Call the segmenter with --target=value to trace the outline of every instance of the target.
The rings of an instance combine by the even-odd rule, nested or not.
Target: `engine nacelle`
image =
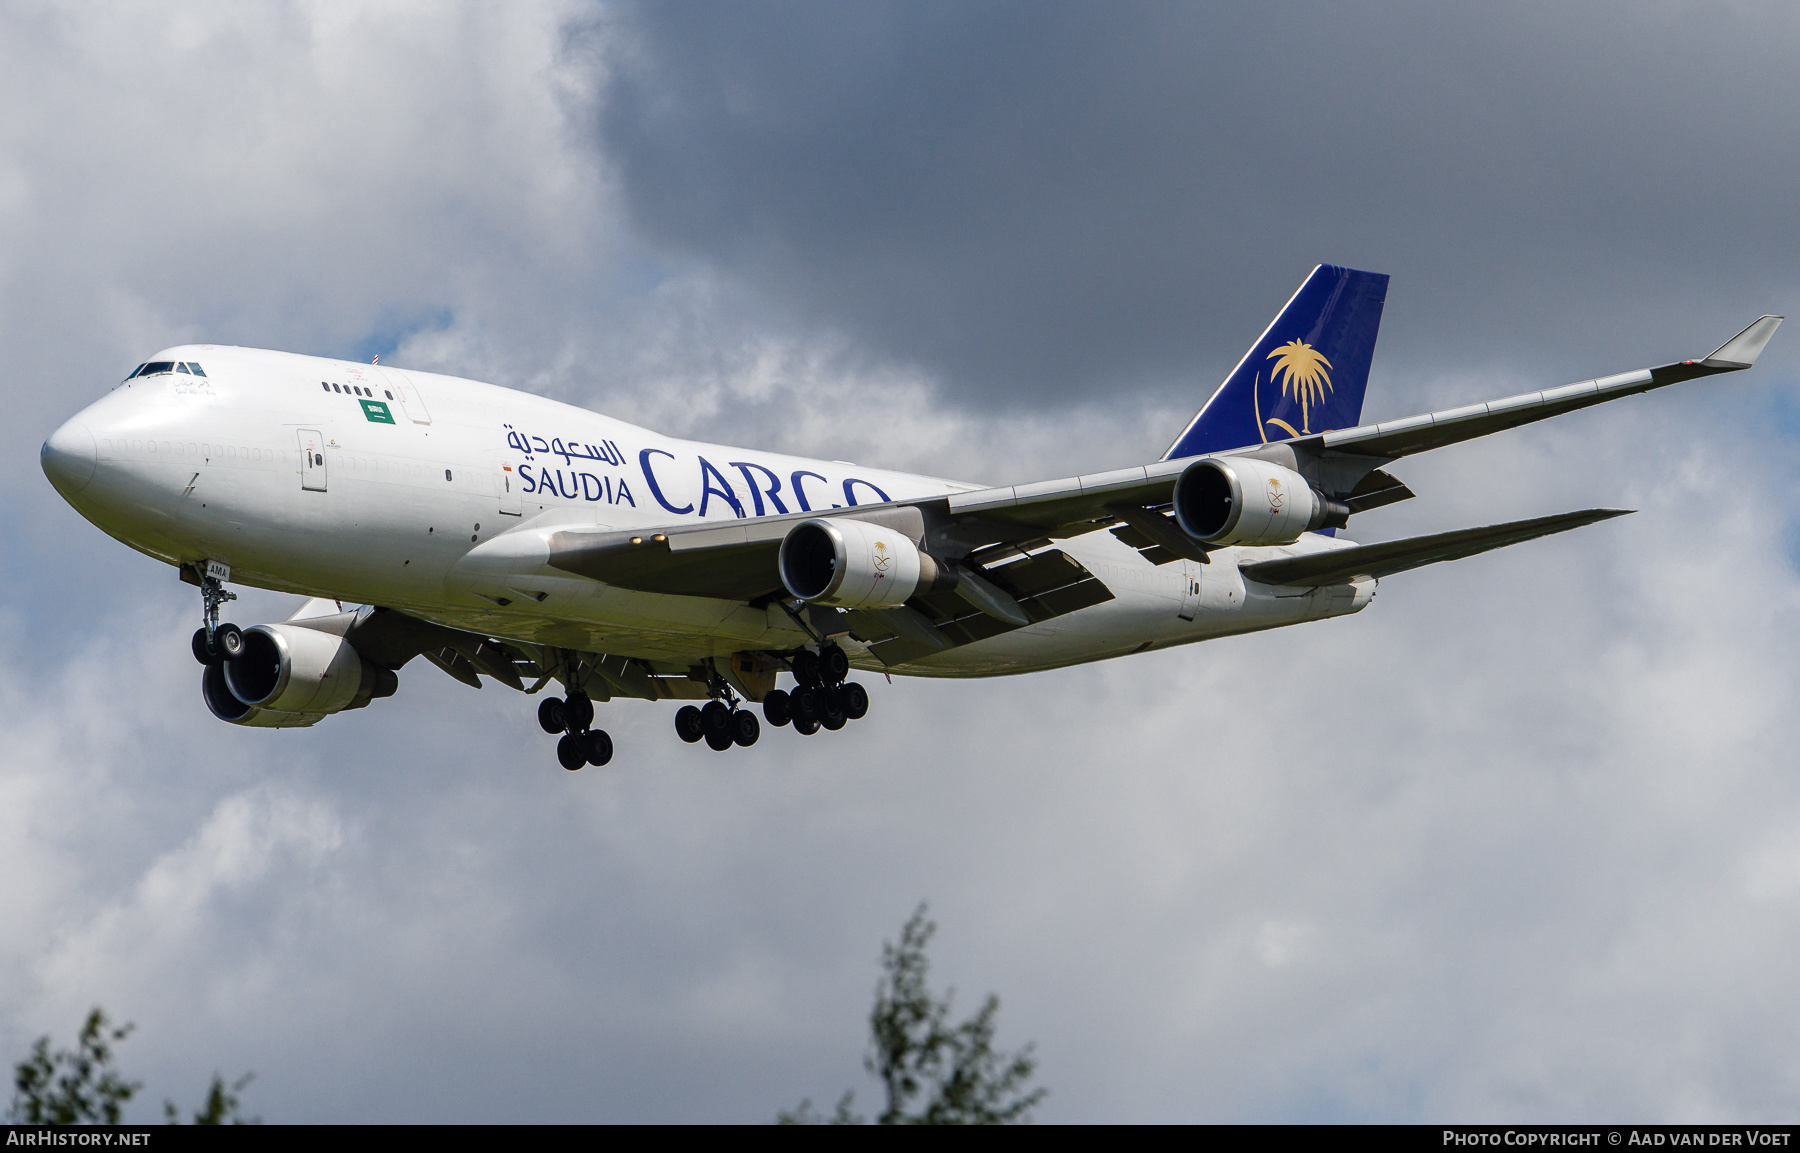
[[[806,602],[845,608],[883,608],[899,606],[918,593],[946,581],[945,573],[906,534],[872,523],[846,518],[820,518],[797,523],[784,537],[779,554],[780,577],[790,594]]]
[[[366,661],[347,640],[331,633],[294,624],[258,625],[244,631],[244,650],[239,656],[207,668],[202,691],[213,715],[232,723],[255,727],[305,727],[330,714],[368,704],[374,698],[392,695],[398,687],[396,674]]]
[[[1304,531],[1345,525],[1350,509],[1317,493],[1300,474],[1286,468],[1249,457],[1203,458],[1184,469],[1174,488],[1174,509],[1180,528],[1197,540],[1214,545],[1271,545],[1291,543]]]

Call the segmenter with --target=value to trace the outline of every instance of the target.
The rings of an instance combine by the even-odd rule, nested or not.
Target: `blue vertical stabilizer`
[[[1319,264],[1167,452],[1163,460],[1210,453],[1358,425],[1389,277],[1383,274]]]

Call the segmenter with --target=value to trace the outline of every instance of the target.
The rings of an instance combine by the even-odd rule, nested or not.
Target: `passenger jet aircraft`
[[[755,744],[762,718],[808,736],[864,716],[870,701],[849,671],[975,678],[1041,670],[1361,611],[1383,577],[1623,515],[1600,508],[1370,545],[1335,536],[1350,518],[1415,495],[1386,468],[1400,458],[1631,394],[1752,365],[1783,318],[1764,315],[1708,356],[1380,424],[1358,423],[1389,277],[1321,264],[1158,461],[1095,474],[997,487],[676,439],[539,396],[432,373],[234,347],[191,344],[162,351],[48,437],[40,458],[50,482],[87,520],[201,588],[204,623],[192,640],[206,704],[217,718],[241,726],[301,727],[396,692],[398,671],[418,655],[475,689],[485,677],[532,695],[559,681],[537,710],[565,769],[608,764],[614,748],[593,707],[618,697],[686,701],[674,718],[679,737],[720,750]],[[219,620],[229,581],[311,597],[290,620],[242,629]]]

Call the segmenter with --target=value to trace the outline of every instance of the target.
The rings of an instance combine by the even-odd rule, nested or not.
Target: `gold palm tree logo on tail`
[[[1312,346],[1296,340],[1275,348],[1266,359],[1278,359],[1272,370],[1271,379],[1280,378],[1282,397],[1292,396],[1302,407],[1302,429],[1298,432],[1285,422],[1272,417],[1266,423],[1281,426],[1291,437],[1309,433],[1309,411],[1311,406],[1322,402],[1332,387],[1329,376],[1330,362]]]

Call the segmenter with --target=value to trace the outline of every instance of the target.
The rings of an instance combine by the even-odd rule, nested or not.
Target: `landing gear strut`
[[[196,631],[192,639],[192,650],[199,663],[210,666],[241,654],[244,646],[243,634],[236,624],[219,624],[220,609],[224,603],[238,599],[236,595],[223,587],[221,580],[209,573],[205,566],[197,565],[203,599],[203,626]]]

